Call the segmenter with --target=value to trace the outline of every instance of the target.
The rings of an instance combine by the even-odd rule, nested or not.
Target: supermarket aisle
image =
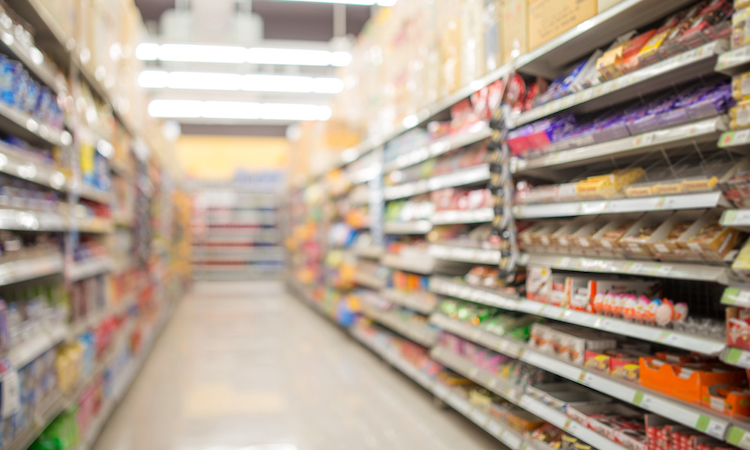
[[[281,282],[245,282],[241,283],[202,283],[185,299],[155,348],[151,357],[123,402],[113,416],[95,446],[96,450],[336,450],[384,449],[391,450],[478,450],[503,448],[498,442],[452,410],[442,411],[432,406],[430,396],[314,312],[286,293]]]

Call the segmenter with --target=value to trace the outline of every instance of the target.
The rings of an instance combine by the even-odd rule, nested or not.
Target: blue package
[[[13,97],[14,101],[10,104],[18,109],[23,110],[26,93],[32,80],[30,79],[28,74],[19,63],[13,62],[18,65],[17,73],[14,80],[14,90]]]
[[[15,88],[17,74],[20,68],[20,64],[16,62],[8,60],[4,55],[0,59],[0,100],[9,105],[15,105]]]
[[[50,90],[46,87],[42,87],[38,96],[36,104],[32,113],[33,116],[45,123],[48,116],[50,107],[52,100],[52,94]]]
[[[31,114],[35,111],[38,100],[40,93],[40,85],[34,80],[29,78],[27,81],[27,88],[25,89],[23,98],[21,100],[21,109],[25,112]]]

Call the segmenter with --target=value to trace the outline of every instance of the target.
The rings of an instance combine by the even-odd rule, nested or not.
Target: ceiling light
[[[330,108],[325,106],[305,104],[268,103],[212,101],[173,100],[153,100],[148,107],[149,113],[152,117],[165,118],[197,118],[220,119],[257,120],[302,121],[320,120],[324,121],[330,119],[332,112]]]
[[[218,90],[242,90],[256,92],[320,93],[325,94],[333,94],[340,93],[343,89],[343,82],[337,78],[321,77],[317,78],[301,76],[269,75],[252,74],[243,76],[238,74],[194,72],[170,72],[154,70],[147,70],[140,73],[138,80],[141,87],[153,89],[162,89],[166,88],[177,89]]]
[[[236,46],[200,45],[188,44],[161,44],[159,50],[159,59],[163,61],[186,62],[227,63],[241,63],[245,62],[247,52],[247,48]]]
[[[340,67],[348,65],[352,58],[348,52],[338,51],[334,52],[323,50],[277,48],[248,48],[233,46],[181,44],[169,44],[143,43],[136,48],[136,57],[141,60],[154,61],[213,63],[279,65],[320,66],[333,66]]]
[[[146,88],[163,88],[167,87],[168,77],[168,72],[162,71],[149,70],[145,70],[139,74],[138,81],[140,86]]]
[[[148,110],[149,114],[153,117],[166,118],[201,118],[203,102],[199,101],[183,100],[155,100],[149,103]]]
[[[239,90],[242,84],[242,76],[238,74],[220,73],[188,72],[172,72],[168,74],[167,88],[176,89],[201,89],[224,90]]]
[[[292,65],[315,66],[327,66],[332,64],[332,52],[321,50],[289,49],[271,48],[249,48],[247,54],[247,62],[255,64]]]
[[[315,79],[311,77],[297,76],[258,75],[245,75],[243,78],[242,89],[248,91],[283,92],[300,92],[298,93],[312,92]]]

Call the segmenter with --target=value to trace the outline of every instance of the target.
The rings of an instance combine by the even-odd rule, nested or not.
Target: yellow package
[[[657,53],[661,45],[672,30],[671,28],[658,33],[657,33],[642,47],[637,56],[639,63],[642,67],[654,63],[654,58],[658,58]]]
[[[729,110],[731,120],[730,123],[730,128],[733,130],[739,129],[746,128],[750,126],[750,100],[743,100]]]
[[[618,65],[622,60],[622,55],[626,45],[626,42],[613,48],[604,53],[597,61],[596,68],[605,80],[612,80],[622,75],[618,69]]]
[[[750,72],[745,72],[744,74],[737,75],[732,78],[732,96],[736,101],[741,101],[745,99],[750,96]]]
[[[750,17],[750,8],[739,9],[737,7],[732,17],[732,23],[731,46],[733,48],[737,48],[742,47],[750,43],[750,34],[747,29],[748,23],[747,19]]]

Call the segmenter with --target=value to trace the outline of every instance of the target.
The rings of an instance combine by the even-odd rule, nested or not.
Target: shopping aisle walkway
[[[281,282],[245,282],[241,283],[200,283],[183,301],[127,396],[110,420],[96,445],[95,450],[439,450],[479,450],[504,448],[497,441],[452,410],[443,411],[433,407],[428,394],[310,309],[286,293]]]

